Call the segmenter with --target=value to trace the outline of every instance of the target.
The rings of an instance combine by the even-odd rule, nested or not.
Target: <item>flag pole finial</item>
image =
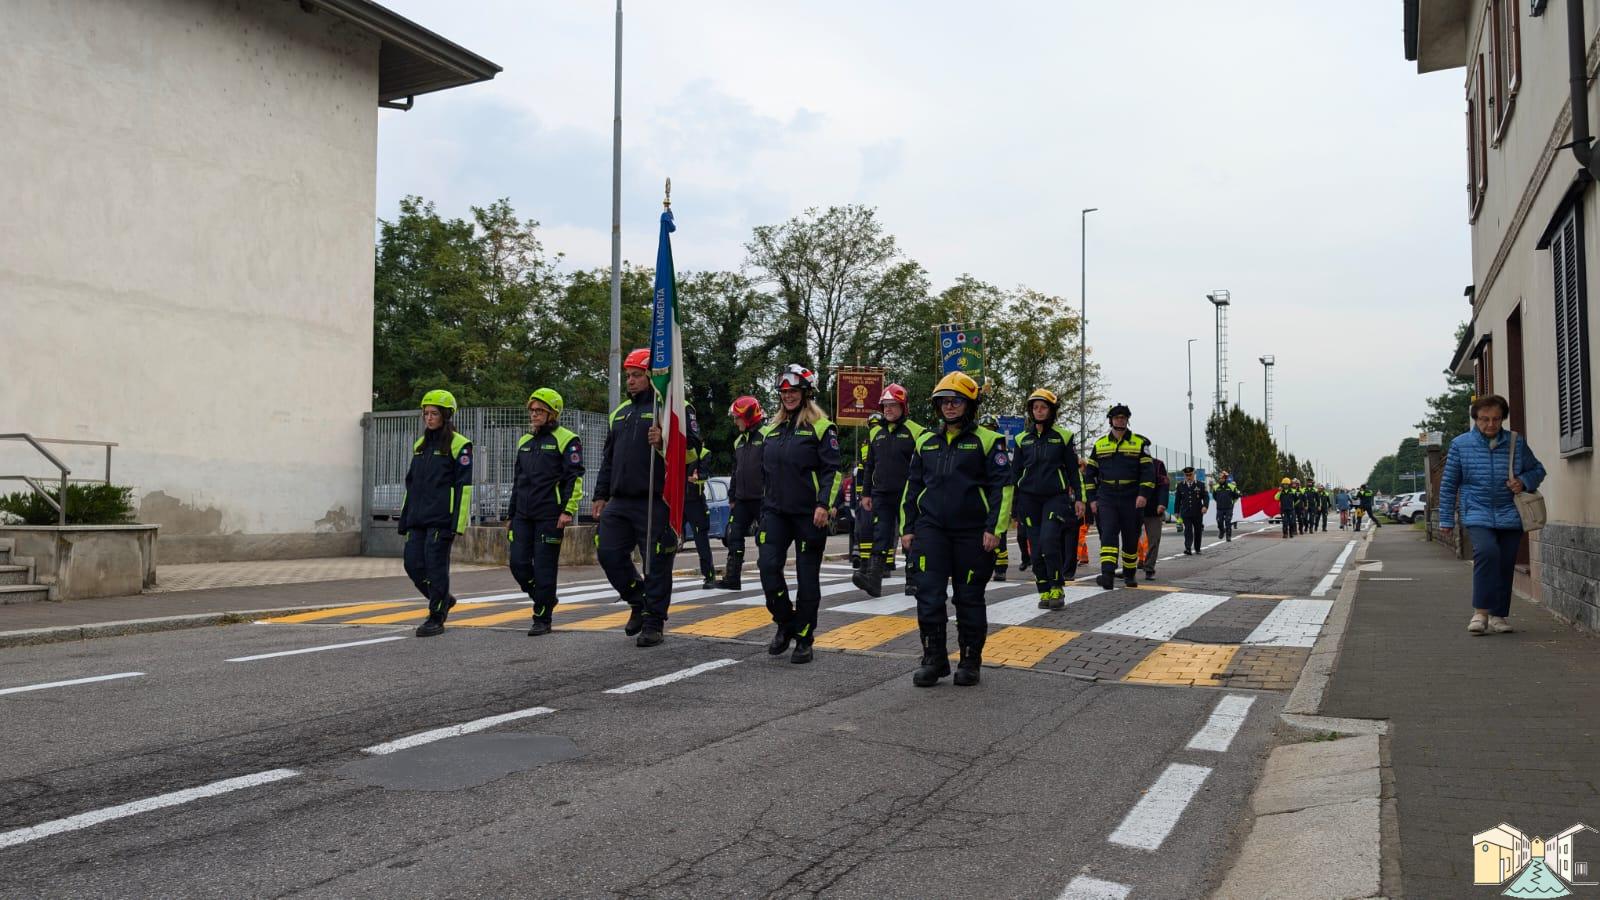
[[[671,181],[670,177],[665,180],[665,194],[663,204],[664,209],[670,209],[671,205]]]

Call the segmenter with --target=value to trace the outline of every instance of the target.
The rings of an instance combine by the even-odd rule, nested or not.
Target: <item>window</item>
[[[1484,397],[1495,393],[1492,362],[1492,342],[1486,338],[1478,346],[1474,354],[1474,389],[1476,397]]]
[[[1592,427],[1590,414],[1588,333],[1586,315],[1587,294],[1582,221],[1580,213],[1581,202],[1570,202],[1564,214],[1556,222],[1547,239],[1553,273],[1556,344],[1556,380],[1560,449],[1563,455],[1592,448]]]
[[[1475,65],[1469,71],[1467,102],[1469,222],[1475,220],[1483,202],[1487,187],[1487,121],[1485,83],[1485,65],[1483,57],[1479,55]]]
[[[1492,77],[1493,138],[1497,145],[1500,141],[1510,120],[1521,79],[1520,34],[1517,6],[1520,0],[1491,0],[1486,35],[1490,43],[1491,64],[1489,73]]]

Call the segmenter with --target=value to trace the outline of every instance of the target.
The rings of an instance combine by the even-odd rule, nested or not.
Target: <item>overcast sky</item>
[[[663,178],[673,177],[678,269],[739,268],[750,229],[830,204],[867,203],[941,288],[963,272],[1003,286],[1025,285],[1079,302],[1079,209],[1098,206],[1088,225],[1088,338],[1110,384],[1109,396],[1134,408],[1134,428],[1175,449],[1187,448],[1185,340],[1194,337],[1196,450],[1204,456],[1203,421],[1215,387],[1212,288],[1232,291],[1229,396],[1241,390],[1246,412],[1262,414],[1262,353],[1276,354],[1273,431],[1332,478],[1355,484],[1414,427],[1428,395],[1440,392],[1470,276],[1459,71],[1419,76],[1403,58],[1400,3],[1139,3],[1033,2],[640,2],[626,6],[623,119],[624,257],[650,264]],[[386,0],[392,8],[504,67],[495,81],[418,98],[413,111],[381,113],[377,212],[392,218],[401,195],[421,194],[451,216],[503,196],[542,225],[544,243],[577,267],[608,266],[614,4],[603,0]]]

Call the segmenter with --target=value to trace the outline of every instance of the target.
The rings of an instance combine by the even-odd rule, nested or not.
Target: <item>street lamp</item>
[[[1227,371],[1227,316],[1228,308],[1231,304],[1231,295],[1229,291],[1220,289],[1206,295],[1209,302],[1214,305],[1216,316],[1216,389],[1215,405],[1219,415],[1225,413],[1225,398],[1221,388],[1228,378]]]
[[[1099,210],[1096,208],[1086,208],[1081,210],[1080,223],[1080,270],[1081,274],[1080,295],[1080,370],[1079,374],[1080,386],[1079,423],[1080,433],[1087,432],[1086,403],[1086,386],[1087,380],[1086,353],[1086,218],[1089,213]]]
[[[1187,339],[1186,347],[1188,362],[1188,401],[1189,423],[1189,464],[1193,465],[1195,459],[1194,454],[1194,415],[1193,392],[1192,359],[1192,346],[1198,339]]]
[[[1275,363],[1275,355],[1270,354],[1261,356],[1259,360],[1263,366],[1265,374],[1264,381],[1264,422],[1270,434],[1271,421],[1272,383],[1272,370]]]

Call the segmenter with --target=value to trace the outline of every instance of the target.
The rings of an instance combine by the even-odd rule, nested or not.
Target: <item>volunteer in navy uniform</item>
[[[455,397],[446,390],[433,390],[425,394],[421,401],[425,431],[415,442],[411,462],[405,479],[406,491],[398,523],[398,533],[407,538],[404,550],[404,570],[429,603],[427,619],[416,629],[416,637],[439,635],[455,599],[449,592],[450,553],[455,535],[465,533],[470,517],[472,490],[472,442],[453,428],[452,420],[458,406]]]
[[[551,630],[551,617],[556,606],[558,571],[564,530],[576,517],[583,492],[584,465],[581,441],[576,433],[558,424],[565,405],[561,395],[548,387],[534,390],[528,399],[529,431],[519,438],[515,457],[513,487],[508,508],[509,569],[530,600],[533,609],[529,636],[547,635]]]

